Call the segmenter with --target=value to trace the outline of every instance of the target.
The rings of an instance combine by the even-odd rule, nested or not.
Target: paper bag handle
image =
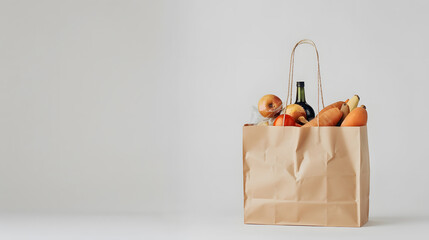
[[[324,109],[324,102],[322,88],[321,77],[320,70],[319,55],[317,48],[315,44],[312,40],[307,39],[303,39],[298,42],[294,47],[291,54],[290,65],[289,73],[288,90],[286,101],[286,103],[292,104],[292,95],[293,79],[294,65],[294,61],[295,51],[298,46],[302,44],[309,44],[313,46],[315,50],[317,59],[317,70],[318,90],[318,94],[317,113],[321,112],[320,111],[319,103],[319,99],[321,99],[322,105]],[[317,117],[318,127],[319,125],[319,120]]]

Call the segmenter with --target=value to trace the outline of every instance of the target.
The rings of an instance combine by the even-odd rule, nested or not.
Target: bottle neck
[[[305,94],[304,87],[297,87],[296,102],[297,103],[306,103]]]

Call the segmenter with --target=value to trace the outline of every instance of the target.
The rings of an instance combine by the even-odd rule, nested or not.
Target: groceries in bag
[[[348,127],[365,126],[367,123],[368,115],[366,106],[364,105],[357,107],[360,101],[360,97],[355,95],[345,101],[339,101],[331,104],[322,109],[315,118],[310,118],[314,112],[310,105],[305,102],[304,82],[299,82],[296,103],[283,106],[283,103],[280,98],[272,94],[265,95],[260,100],[258,104],[258,109],[264,120],[252,125],[261,126],[290,126],[301,127],[335,126]]]

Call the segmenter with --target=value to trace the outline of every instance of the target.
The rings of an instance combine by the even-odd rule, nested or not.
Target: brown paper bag
[[[243,131],[243,170],[244,192],[244,223],[254,224],[305,225],[360,227],[368,221],[369,203],[369,157],[367,127],[312,127],[308,128],[269,126],[244,126]],[[293,75],[293,58],[296,47],[303,43],[309,43],[316,48],[313,42],[309,40],[301,40],[294,48],[292,53],[289,83],[290,89]],[[321,91],[320,70],[318,67],[318,86]]]

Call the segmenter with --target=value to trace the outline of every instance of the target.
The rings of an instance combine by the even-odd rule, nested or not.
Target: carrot
[[[367,124],[367,120],[368,116],[367,115],[367,111],[365,105],[361,105],[361,106],[354,109],[348,114],[341,125],[342,127],[347,126],[363,126]]]
[[[334,103],[330,105],[329,105],[322,109],[319,113],[319,115],[328,110],[334,108],[339,108],[337,109],[341,110],[341,108],[344,102],[343,101],[339,101]]]
[[[344,101],[346,102],[344,103],[348,103],[349,99],[348,99]]]
[[[316,117],[309,122],[302,126],[303,127],[308,127],[327,126],[334,126],[338,123],[341,118],[343,114],[337,107],[333,107],[327,110],[323,109]],[[319,119],[319,126],[317,120],[317,119]]]

